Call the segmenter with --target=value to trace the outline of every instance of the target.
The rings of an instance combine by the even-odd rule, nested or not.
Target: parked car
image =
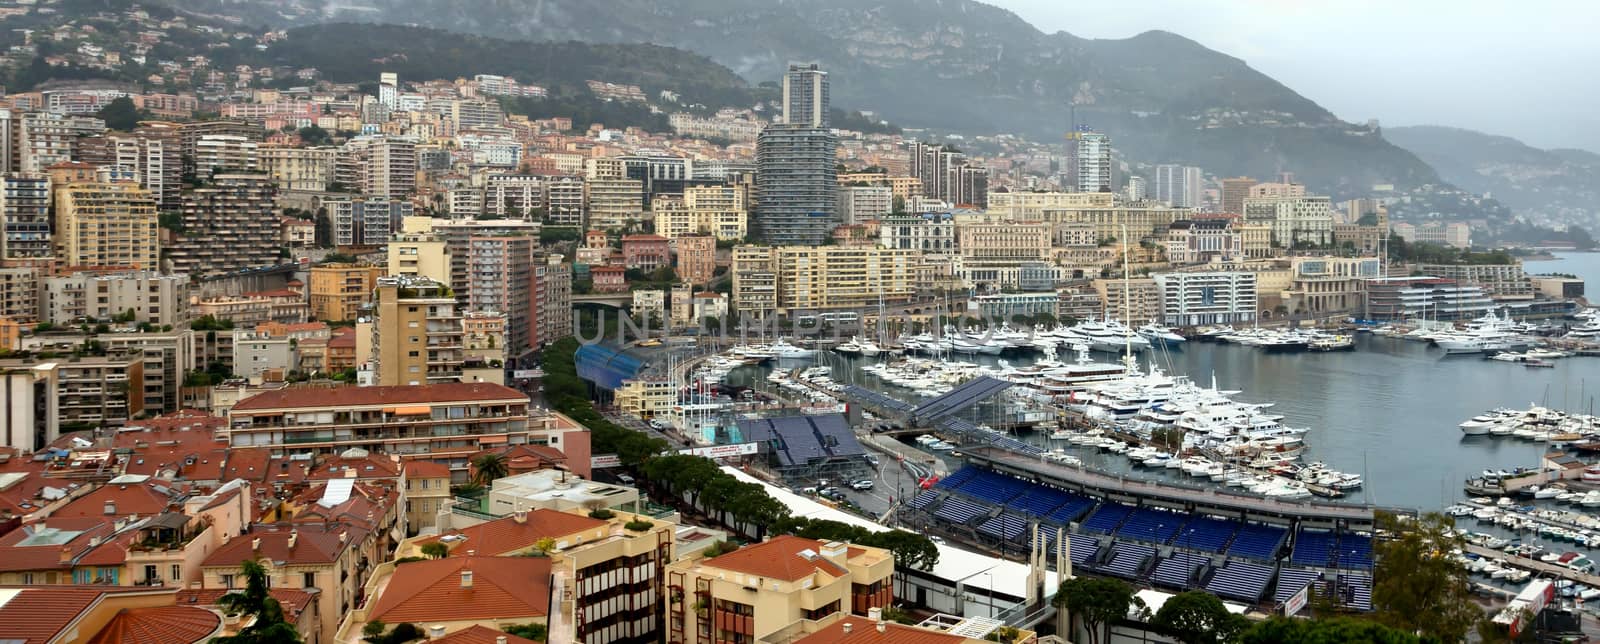
[[[855,481],[850,484],[851,488],[859,491],[872,489],[874,484],[872,480],[863,479]]]

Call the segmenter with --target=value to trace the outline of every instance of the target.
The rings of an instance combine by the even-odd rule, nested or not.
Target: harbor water
[[[1555,361],[1554,369],[1531,369],[1517,363],[1487,360],[1480,356],[1449,356],[1425,343],[1360,334],[1355,352],[1273,354],[1237,345],[1188,342],[1182,350],[1145,352],[1139,362],[1145,368],[1152,358],[1171,375],[1184,375],[1203,385],[1215,381],[1220,389],[1243,391],[1234,398],[1243,402],[1274,403],[1264,413],[1283,415],[1284,425],[1309,428],[1303,462],[1322,461],[1335,470],[1363,474],[1365,486],[1348,497],[1352,501],[1432,511],[1464,499],[1463,480],[1482,471],[1537,466],[1547,445],[1508,437],[1463,436],[1457,424],[1494,407],[1527,408],[1532,402],[1557,409],[1588,412],[1600,392],[1600,358],[1575,357]],[[818,361],[834,368],[834,380],[876,388],[913,402],[917,396],[860,371],[873,358],[845,358],[830,354]],[[1074,451],[1090,467],[1149,478],[1183,480],[1183,475],[1167,469],[1131,468],[1122,456]],[[996,366],[1001,359],[1020,367],[1038,356],[1025,353],[1001,358],[976,356],[959,359]],[[767,369],[740,369],[728,378],[731,384],[759,384]],[[1020,438],[1042,444],[1050,441],[1035,433]],[[1096,361],[1112,362],[1116,356],[1096,353]]]

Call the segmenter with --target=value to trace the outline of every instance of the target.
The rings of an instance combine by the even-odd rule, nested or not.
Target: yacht
[[[1138,336],[1146,340],[1152,345],[1163,345],[1169,348],[1179,348],[1186,342],[1185,338],[1166,327],[1159,325],[1153,321],[1137,329]]]
[[[1501,422],[1498,417],[1487,415],[1479,415],[1461,423],[1458,426],[1465,435],[1484,435],[1489,434],[1491,429]]]
[[[781,359],[788,359],[811,358],[816,354],[816,350],[804,348],[799,346],[790,344],[783,338],[780,338],[770,346],[770,350],[775,357]]]

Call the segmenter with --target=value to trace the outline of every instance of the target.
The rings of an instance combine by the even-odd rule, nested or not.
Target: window
[[[303,588],[312,588],[316,587],[316,574],[313,572],[305,572],[303,575]]]
[[[182,571],[181,564],[172,564],[170,568],[170,579],[176,583],[182,579],[181,569]]]
[[[221,581],[224,588],[229,589],[234,588],[234,574],[223,574],[221,577]]]

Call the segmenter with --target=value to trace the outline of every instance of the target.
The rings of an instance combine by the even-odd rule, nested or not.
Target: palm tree
[[[241,569],[247,583],[243,591],[227,593],[216,601],[230,615],[253,615],[257,618],[252,624],[234,636],[216,637],[211,641],[220,644],[264,644],[297,643],[303,640],[295,627],[285,621],[282,608],[278,601],[269,595],[265,568],[256,559],[243,562]]]
[[[473,482],[482,487],[489,487],[491,482],[508,474],[507,463],[504,455],[497,453],[487,453],[477,457],[472,461],[473,471]]]

